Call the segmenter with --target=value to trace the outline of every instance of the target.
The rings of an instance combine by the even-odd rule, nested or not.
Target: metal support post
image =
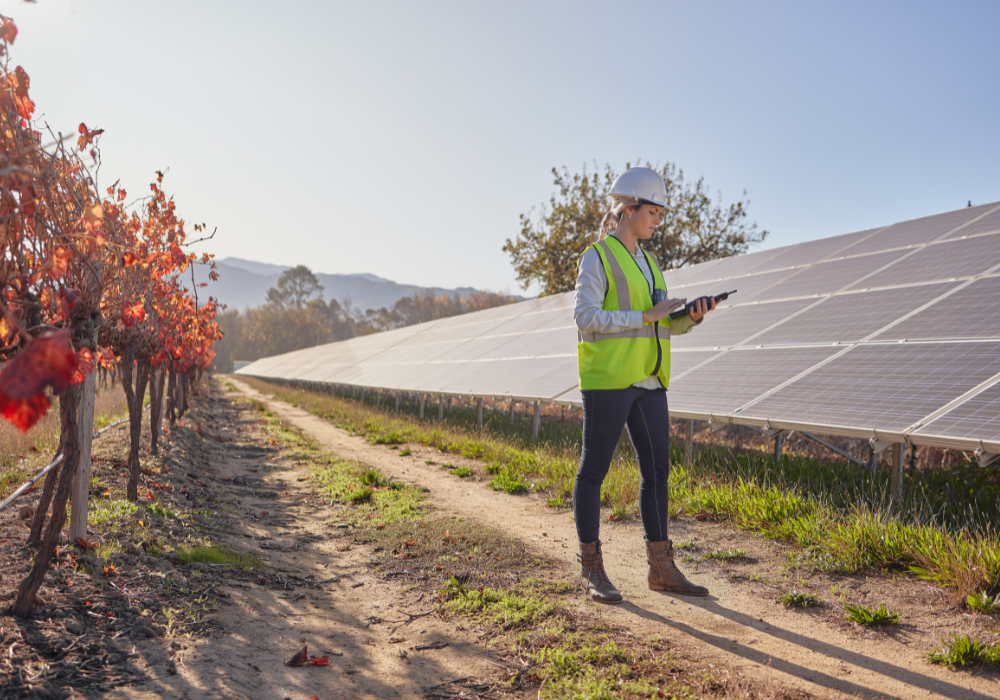
[[[515,401],[511,398],[510,405],[510,421],[513,423],[515,415]]]
[[[477,398],[478,422],[478,427],[481,432],[483,429],[483,401],[480,397],[478,400]]]
[[[361,394],[361,403],[365,405],[366,399],[367,389],[363,387]]]
[[[396,391],[398,392],[395,392],[395,411],[397,414],[400,410],[400,392]]]
[[[444,416],[444,397],[442,393],[439,397],[439,422],[443,424]]]
[[[784,434],[783,432],[776,434],[774,441],[775,441],[774,448],[774,463],[776,467],[779,466],[781,461],[783,452]]]
[[[541,417],[541,406],[540,401],[536,400],[534,403],[534,410],[533,440],[537,440],[539,436]]]
[[[893,445],[892,458],[891,485],[891,493],[893,497],[901,499],[903,495],[903,466],[905,450],[905,443],[897,443]]]
[[[448,400],[448,409],[447,409],[449,414],[452,412],[453,408],[453,397],[449,397]]]
[[[424,394],[419,394],[419,418],[422,419],[424,418],[424,410],[426,395]]]
[[[376,395],[377,396],[376,403],[376,408],[379,409],[382,395],[382,392],[377,392]]]
[[[690,468],[693,464],[694,430],[694,419],[688,419],[686,429],[685,453],[686,465]]]

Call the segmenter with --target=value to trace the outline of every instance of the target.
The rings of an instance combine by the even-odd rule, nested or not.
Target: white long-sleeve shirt
[[[596,250],[590,249],[585,252],[579,267],[576,287],[574,319],[579,330],[586,333],[609,334],[638,329],[643,326],[642,311],[606,311],[603,307],[608,288],[608,280],[599,255]],[[653,273],[641,248],[637,245],[633,257],[646,279],[651,291],[655,288]],[[685,314],[681,318],[669,320],[670,336],[686,334],[696,323]],[[663,388],[662,384],[655,375],[634,384],[634,386],[649,389]]]

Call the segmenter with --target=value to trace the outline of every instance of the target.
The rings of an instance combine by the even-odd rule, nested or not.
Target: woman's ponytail
[[[614,196],[612,207],[603,218],[600,229],[598,240],[602,240],[608,235],[615,232],[625,210],[630,207],[639,207],[641,204],[638,198],[618,196]]]

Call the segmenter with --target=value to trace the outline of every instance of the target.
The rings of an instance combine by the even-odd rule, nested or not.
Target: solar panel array
[[[947,447],[1000,454],[1000,205],[993,203],[849,234],[717,260],[665,273],[670,296],[688,298],[735,289],[739,291],[689,334],[673,338],[669,399],[672,413],[679,417]],[[261,359],[238,372],[258,377],[451,396],[496,397],[580,405],[572,292]]]

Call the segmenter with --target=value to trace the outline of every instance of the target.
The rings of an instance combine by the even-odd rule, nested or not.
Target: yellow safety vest
[[[645,324],[639,329],[609,334],[588,333],[578,332],[578,354],[580,390],[605,389],[623,389],[656,375],[665,388],[669,383],[670,365],[670,322],[665,318],[657,330],[653,324]],[[610,236],[587,248],[596,250],[600,257],[608,280],[608,288],[602,308],[607,311],[646,311],[653,307],[648,281],[625,246],[614,237]],[[662,273],[652,256],[643,251],[652,272],[656,289],[666,290]]]

